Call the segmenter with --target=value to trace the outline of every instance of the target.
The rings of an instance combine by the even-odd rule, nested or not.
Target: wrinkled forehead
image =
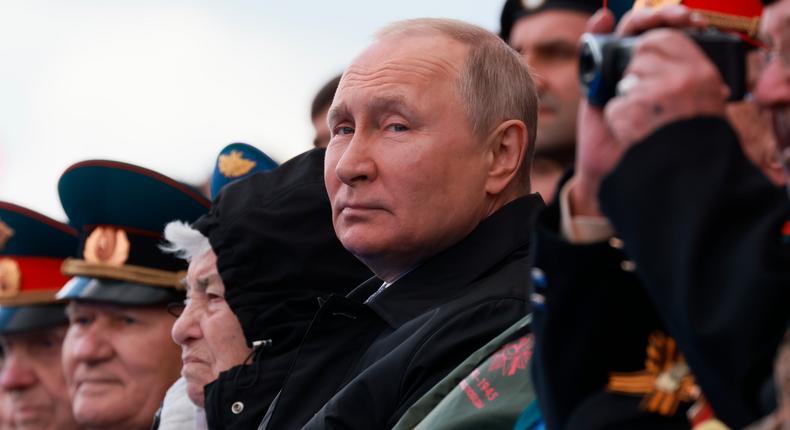
[[[781,0],[765,8],[761,21],[760,34],[762,39],[769,44],[786,43],[790,42],[790,0]]]
[[[76,312],[87,312],[96,313],[115,314],[122,313],[129,310],[144,311],[161,311],[166,314],[164,305],[154,305],[134,306],[112,303],[77,300],[72,300],[66,307],[66,312],[70,314]]]
[[[208,249],[207,251],[193,258],[188,265],[187,278],[202,277],[217,273],[217,255],[212,249]]]

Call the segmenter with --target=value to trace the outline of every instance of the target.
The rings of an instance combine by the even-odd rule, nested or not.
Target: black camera
[[[581,38],[579,70],[582,89],[589,102],[593,105],[602,107],[615,96],[617,83],[621,80],[631,58],[633,48],[639,39],[639,36],[620,38],[616,36],[586,33]],[[742,100],[746,93],[746,45],[739,37],[713,29],[701,31],[690,31],[686,34],[696,42],[716,66],[731,91],[730,100]]]

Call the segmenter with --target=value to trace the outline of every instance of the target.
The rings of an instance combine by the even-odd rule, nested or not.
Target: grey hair
[[[538,116],[538,96],[527,64],[523,57],[496,35],[480,27],[461,21],[449,19],[421,18],[395,22],[379,31],[376,35],[377,40],[401,36],[422,36],[443,35],[470,47],[464,65],[459,75],[457,83],[458,92],[463,102],[465,111],[473,130],[478,136],[485,137],[503,122],[512,119],[520,120],[527,126],[528,140],[528,148],[522,169],[525,173],[527,185],[535,145]]]
[[[193,228],[188,224],[182,221],[172,221],[166,225],[164,232],[164,236],[167,242],[159,247],[164,252],[173,254],[177,257],[189,261],[206,253],[212,249],[209,239],[199,231]]]

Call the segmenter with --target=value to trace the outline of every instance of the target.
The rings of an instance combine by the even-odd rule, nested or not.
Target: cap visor
[[[164,304],[183,299],[185,293],[171,288],[150,286],[141,284],[95,278],[79,277],[74,277],[59,291],[56,297],[61,300],[79,300],[137,306],[159,304]]]

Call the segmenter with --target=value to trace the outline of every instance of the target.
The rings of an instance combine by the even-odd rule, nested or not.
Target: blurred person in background
[[[604,149],[579,145],[575,175],[563,183],[557,204],[551,206],[541,215],[536,265],[545,277],[535,296],[541,301],[535,312],[536,333],[535,376],[544,416],[550,428],[604,428],[628,422],[632,427],[647,428],[651,426],[685,428],[692,426],[685,414],[700,398],[692,370],[678,373],[676,387],[684,386],[683,390],[665,392],[654,388],[650,381],[665,375],[670,368],[687,366],[681,350],[673,339],[653,298],[638,276],[638,266],[623,249],[623,242],[606,218],[598,211],[587,211],[589,201],[597,205],[597,189],[590,190],[589,173],[595,174],[596,162],[607,155]],[[728,103],[730,118],[744,137],[744,147],[761,156],[751,158],[769,171],[776,172],[776,163],[768,163],[775,151],[766,122],[751,102]],[[762,8],[758,1],[734,4],[691,0],[688,6],[696,14],[721,18],[715,23],[721,30],[734,31],[752,44]],[[593,128],[579,127],[579,143],[596,137]],[[580,367],[574,357],[596,350]],[[576,199],[579,194],[587,199]],[[697,26],[708,25],[698,21]]]
[[[315,137],[313,141],[313,146],[317,148],[326,148],[330,139],[330,131],[327,124],[327,114],[331,105],[341,77],[340,74],[326,83],[315,95],[311,105],[311,119],[315,132]]]
[[[541,195],[546,202],[550,202],[554,197],[556,187],[563,173],[572,166],[575,154],[577,109],[581,99],[578,68],[579,64],[578,44],[588,19],[602,4],[598,0],[547,0],[539,1],[507,0],[502,10],[500,22],[500,36],[526,59],[534,78],[540,101],[537,135],[531,182],[533,190]]]
[[[787,194],[750,154],[726,117],[729,90],[717,69],[695,44],[680,31],[657,27],[702,27],[711,19],[681,6],[636,11],[618,27],[618,35],[643,33],[615,96],[603,110],[583,105],[579,124],[586,132],[578,143],[586,155],[577,161],[578,193],[571,192],[571,201],[578,197],[576,208],[604,214],[617,230],[654,305],[683,354],[688,367],[704,394],[690,411],[691,420],[712,421],[712,413],[728,426],[741,428],[775,408],[772,378],[773,358],[787,326],[790,291],[786,288],[790,281],[787,221],[789,217]],[[781,143],[787,139],[787,107],[790,103],[790,78],[787,48],[790,1],[783,0],[766,7],[759,34],[766,43],[753,96],[754,101],[773,116],[775,138]],[[611,17],[601,13],[591,21],[591,28],[606,31],[612,27]]]
[[[209,428],[246,429],[257,427],[282,384],[304,334],[323,300],[332,294],[344,295],[372,275],[364,265],[344,249],[336,237],[331,222],[331,210],[323,182],[324,149],[317,149],[296,157],[275,170],[254,175],[225,187],[208,214],[190,226],[178,222],[170,223],[165,230],[169,250],[191,259],[187,279],[187,302],[173,328],[173,339],[182,346],[190,398],[205,409]]]
[[[67,312],[70,324],[63,345],[63,367],[75,417],[82,426],[95,429],[149,429],[166,391],[178,377],[181,367],[180,350],[169,336],[175,318],[165,310],[168,303],[183,300],[184,294],[181,284],[186,268],[184,261],[162,253],[158,247],[162,240],[161,231],[167,223],[176,218],[192,222],[205,213],[211,204],[206,199],[187,187],[153,171],[120,162],[94,160],[78,163],[68,168],[60,178],[58,188],[63,208],[71,223],[82,235],[78,255],[83,258],[65,260],[62,273],[73,277],[58,293],[57,298],[68,301]]]
[[[0,370],[0,400],[2,404],[3,424],[0,428],[39,430],[68,430],[81,428],[74,419],[61,364],[61,347],[68,324],[63,303],[56,301],[55,294],[69,279],[59,272],[63,260],[74,255],[77,245],[77,233],[73,228],[25,208],[0,201],[0,344],[3,354]]]

